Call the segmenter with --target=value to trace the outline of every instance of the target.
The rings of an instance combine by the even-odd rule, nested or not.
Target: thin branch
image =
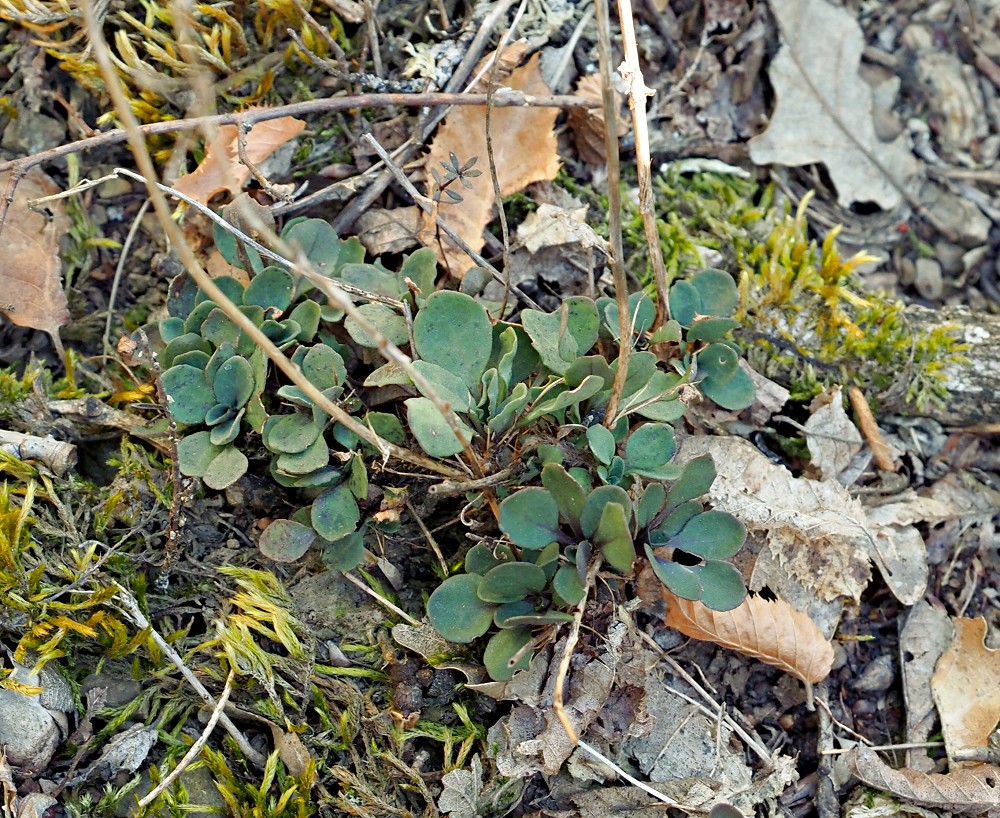
[[[412,504],[408,500],[406,506],[434,553],[442,570],[443,576],[448,577],[450,573],[449,568],[438,543]]]
[[[120,253],[113,280],[108,302],[107,314],[103,341],[105,352],[109,352],[111,348],[110,337],[114,314],[114,306],[117,296],[118,289],[122,278],[125,274],[125,267],[133,243],[140,227],[143,218],[149,207],[149,201],[145,200],[140,207],[130,227]]]
[[[594,748],[582,740],[578,740],[577,745],[586,752],[596,759],[612,768],[621,777],[625,780],[664,803],[671,805],[678,805],[679,803],[645,783],[632,776],[626,771],[617,765]]]
[[[120,583],[114,582],[120,593],[116,600],[118,606],[139,630],[148,629],[150,636],[159,649],[164,653],[181,673],[195,691],[214,711],[218,706],[217,701],[188,667],[180,656],[168,642],[162,638],[142,612],[135,598]],[[263,769],[267,760],[251,745],[246,737],[220,708],[219,721],[236,742],[242,753],[259,769]]]
[[[375,591],[349,572],[342,572],[342,576],[367,594],[371,596],[382,605],[404,619],[406,622],[415,627],[419,627],[423,624],[408,614],[389,600]]]
[[[166,778],[138,802],[138,807],[141,809],[149,805],[173,783],[195,759],[199,755],[215,728],[224,712],[225,707],[231,694],[235,671],[231,668],[223,692],[216,705],[207,724],[199,737]]]
[[[563,700],[563,690],[573,652],[579,637],[579,632],[591,589],[602,562],[599,555],[589,567],[585,579],[583,596],[576,609],[572,626],[563,650],[554,687],[553,698],[553,708],[559,721],[573,745],[579,744],[579,738],[566,713]]]
[[[646,99],[655,92],[645,85],[640,65],[630,0],[617,0],[625,59],[619,69],[628,86],[628,101],[632,116],[635,141],[639,204],[658,296],[657,307],[657,326],[669,317],[668,292],[669,282],[660,244],[653,196],[649,136],[646,115]]]
[[[132,117],[137,132],[143,137],[229,125],[254,124],[287,116],[300,116],[361,108],[401,106],[418,107],[445,105],[486,105],[486,94],[471,94],[435,92],[414,94],[392,93],[387,94],[371,93],[307,101],[269,108],[257,108],[242,112],[190,118],[141,125]],[[105,132],[93,137],[62,145],[25,157],[0,163],[0,173],[12,171],[0,208],[0,231],[3,225],[18,182],[30,168],[63,156],[128,141],[128,128],[121,128]],[[497,95],[492,104],[505,107],[553,107],[557,108],[596,107],[596,102],[572,95],[530,95],[504,88]]]
[[[448,106],[455,105],[486,106],[488,96],[484,93],[423,92],[419,93],[369,93],[312,100],[265,108],[256,108],[245,111],[157,122],[137,126],[143,137],[245,123],[250,125],[287,116],[303,116],[362,108]],[[0,163],[0,173],[16,169],[27,169],[62,156],[128,141],[127,129],[121,128],[100,133],[95,136],[62,145],[25,157]],[[504,87],[492,104],[498,107],[512,107],[593,108],[599,106],[597,102],[574,95],[532,95]]]
[[[628,306],[628,289],[624,258],[621,215],[622,207],[618,139],[618,106],[612,83],[612,57],[608,0],[596,0],[595,4],[602,89],[602,101],[605,124],[605,148],[608,172],[609,218],[609,236],[611,247],[611,264],[619,316],[619,337],[618,364],[604,417],[604,424],[610,429],[616,421],[617,408],[625,385],[631,348],[631,324]]]
[[[509,255],[510,245],[509,232],[497,170],[492,131],[492,114],[497,87],[497,77],[502,53],[511,34],[516,28],[526,8],[527,0],[522,0],[509,27],[502,36],[494,52],[493,63],[487,88],[487,102],[485,114],[485,132],[489,170],[501,227],[503,246],[504,289],[499,315],[500,319],[504,316],[510,292],[510,271]]]

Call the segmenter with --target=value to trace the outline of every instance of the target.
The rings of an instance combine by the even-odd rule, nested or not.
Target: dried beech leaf
[[[206,205],[218,193],[228,191],[234,196],[238,194],[250,176],[250,170],[241,163],[238,153],[237,138],[238,131],[236,126],[227,125],[219,127],[219,140],[208,145],[204,159],[193,172],[175,180],[172,187]],[[255,165],[263,161],[284,144],[299,134],[305,127],[305,122],[289,116],[257,123],[247,135],[246,153],[249,160]],[[215,149],[215,144],[220,144],[224,147],[222,156]]]
[[[455,232],[477,252],[484,244],[482,233],[492,216],[495,200],[489,169],[485,130],[485,107],[463,106],[451,111],[438,130],[425,164],[429,184],[433,184],[431,173],[432,169],[444,176],[442,162],[447,162],[453,152],[462,164],[474,157],[479,157],[474,169],[481,171],[481,175],[467,180],[473,187],[467,188],[457,181],[446,188],[462,196],[462,202],[450,204],[447,195],[443,196],[438,212]],[[559,167],[554,123],[558,113],[557,109],[504,107],[492,109],[491,124],[495,160],[502,196],[511,195],[533,182],[554,179]],[[443,234],[439,242],[435,222],[425,214],[420,238],[425,245],[432,248],[452,275],[461,278],[475,263]],[[527,64],[515,70],[503,85],[533,95],[549,94],[539,69],[539,55],[535,55]]]
[[[985,644],[987,624],[983,617],[974,619],[958,618],[953,619],[955,634],[950,646],[938,659],[931,682],[931,690],[941,721],[944,739],[949,759],[960,749],[986,747],[990,736],[1000,719],[1000,687],[996,684],[1000,674],[1000,651],[988,649]]]
[[[854,457],[861,448],[863,441],[860,433],[845,411],[841,387],[837,385],[829,388],[815,398],[810,406],[811,414],[805,425],[806,439],[812,465],[819,469],[822,479],[835,480],[849,467]]]
[[[961,768],[948,774],[927,774],[908,769],[894,770],[883,763],[874,750],[860,744],[845,757],[854,774],[869,786],[889,793],[901,800],[921,806],[958,813],[977,814],[996,808],[1000,803],[1000,768],[984,764],[975,767]]]
[[[795,166],[818,162],[824,163],[836,187],[840,206],[848,207],[855,202],[874,202],[888,211],[899,205],[902,198],[897,185],[903,185],[919,171],[919,164],[910,151],[905,133],[890,143],[880,141],[875,133],[872,90],[858,73],[865,37],[853,13],[823,0],[782,0],[768,4],[779,21],[782,45],[768,71],[778,101],[767,131],[749,141],[750,157],[756,163]]]
[[[807,615],[797,611],[782,600],[766,600],[761,597],[748,596],[740,606],[727,612],[714,611],[699,602],[681,599],[664,589],[663,595],[667,605],[665,623],[688,637],[712,642],[777,667],[809,683],[819,683],[829,674],[833,660],[833,648]]]
[[[605,120],[603,108],[570,108],[567,113],[569,129],[581,159],[589,164],[604,165],[606,161]],[[591,74],[582,77],[577,84],[575,94],[585,99],[598,102],[602,102],[602,86],[599,74]],[[618,137],[623,136],[629,128],[624,117],[619,113],[617,121]],[[614,91],[616,101],[621,99],[620,92]]]
[[[0,257],[0,311],[14,324],[45,331],[58,340],[58,330],[70,319],[62,284],[59,238],[70,230],[70,221],[65,213],[64,200],[49,201],[45,206],[53,215],[51,219],[42,213],[27,208],[27,201],[57,193],[61,190],[53,180],[37,168],[33,168],[18,184],[13,202],[10,206],[2,230],[3,252]],[[9,173],[0,174],[0,189],[6,189]]]

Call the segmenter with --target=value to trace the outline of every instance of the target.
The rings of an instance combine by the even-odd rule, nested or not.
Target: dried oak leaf
[[[990,736],[1000,719],[1000,687],[995,683],[1000,674],[1000,651],[988,649],[985,644],[987,624],[983,617],[973,619],[956,617],[953,621],[955,631],[954,640],[937,661],[931,683],[931,690],[942,725],[942,731],[949,759],[960,749],[986,747]]]
[[[767,600],[761,597],[749,596],[735,609],[724,612],[711,610],[700,602],[685,600],[664,589],[663,594],[667,607],[665,623],[688,637],[715,643],[781,669],[809,683],[819,683],[829,674],[833,660],[833,648],[810,618],[779,599]]]
[[[845,755],[845,759],[854,774],[869,786],[889,793],[903,801],[934,809],[967,814],[977,814],[996,809],[1000,802],[1000,768],[984,764],[975,767],[961,768],[948,774],[928,774],[909,769],[894,770],[883,763],[874,750],[861,744]]]
[[[851,12],[822,0],[783,0],[769,4],[779,22],[782,44],[768,71],[778,101],[767,130],[749,141],[750,158],[756,163],[792,166],[823,162],[836,186],[839,205],[848,207],[855,202],[873,202],[888,211],[899,205],[902,198],[897,185],[904,186],[921,168],[909,149],[905,133],[892,142],[881,142],[875,133],[872,90],[858,73],[865,41],[862,29]]]
[[[203,160],[193,172],[175,180],[172,187],[205,205],[217,194],[228,190],[235,197],[250,176],[250,170],[240,161],[237,142],[238,134],[237,126],[227,125],[219,127],[219,137],[215,142],[209,143]],[[255,165],[266,159],[277,149],[300,133],[305,127],[305,122],[289,116],[257,123],[247,135],[246,155],[249,160]],[[221,155],[216,148],[220,144],[223,149]]]
[[[29,209],[27,201],[57,193],[61,190],[53,180],[37,168],[32,168],[19,183],[2,229],[3,252],[0,256],[0,311],[14,324],[44,331],[52,335],[58,346],[58,329],[69,321],[66,296],[63,290],[59,249],[60,238],[70,230],[70,219],[66,216],[63,200],[56,200],[46,203],[52,218]],[[6,188],[10,173],[0,174],[0,189]]]
[[[461,164],[475,156],[481,175],[467,180],[471,189],[455,182],[447,188],[461,194],[463,201],[450,205],[446,196],[438,211],[453,230],[476,251],[485,245],[481,234],[490,221],[495,200],[487,159],[485,106],[462,106],[450,112],[438,130],[425,164],[429,184],[433,169],[443,176],[442,166],[453,152]],[[554,179],[560,165],[554,126],[558,111],[553,108],[527,108],[505,107],[492,109],[491,124],[495,162],[502,196],[507,196],[524,189],[529,183]],[[440,239],[433,218],[424,213],[420,238],[425,245],[435,250],[441,262],[454,276],[461,278],[475,263],[443,234]],[[530,95],[544,95],[550,92],[540,73],[537,53],[523,66],[513,71],[503,85]]]

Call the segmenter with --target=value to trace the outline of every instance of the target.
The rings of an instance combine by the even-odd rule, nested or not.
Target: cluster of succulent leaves
[[[412,370],[379,360],[376,341],[353,319],[315,299],[312,285],[250,253],[251,277],[246,287],[234,279],[216,279],[227,295],[296,364],[314,385],[396,445],[417,446],[432,458],[473,457],[498,469],[519,463],[517,483],[500,486],[499,527],[506,540],[475,546],[464,558],[464,573],[447,578],[428,600],[428,613],[433,626],[453,642],[469,642],[497,626],[486,652],[487,666],[496,679],[510,675],[536,628],[564,620],[583,594],[583,575],[594,558],[627,576],[640,545],[660,579],[676,594],[722,610],[737,606],[746,594],[737,572],[725,562],[743,544],[744,528],[729,515],[707,510],[695,499],[706,492],[715,474],[710,461],[697,460],[682,469],[671,462],[677,449],[672,424],[685,413],[680,387],[689,384],[726,409],[743,409],[755,395],[731,337],[738,294],[732,275],[709,269],[675,282],[668,296],[672,318],[652,333],[656,309],[651,297],[639,291],[628,298],[628,368],[613,416],[607,416],[622,342],[617,300],[568,296],[553,314],[524,308],[517,324],[492,317],[487,306],[461,291],[434,290],[436,269],[432,251],[421,250],[404,259],[398,272],[365,260],[356,239],[341,241],[321,219],[300,219],[286,225],[281,238],[300,247],[320,274],[391,300],[407,301],[413,322],[385,302],[367,301],[357,308],[383,336],[412,355]],[[251,467],[245,450],[264,448],[274,482],[299,492],[300,508],[288,519],[272,521],[261,537],[260,550],[274,559],[294,560],[316,545],[331,568],[350,569],[362,559],[367,528],[359,503],[369,491],[364,458],[376,452],[318,408],[297,386],[279,383],[265,356],[222,310],[182,276],[170,287],[169,316],[160,323],[162,380],[172,415],[184,434],[178,445],[179,467],[215,490],[230,486]],[[348,387],[348,376],[363,387],[393,387],[402,397],[396,411],[368,412]],[[230,263],[240,263],[233,240],[221,232],[216,242]]]

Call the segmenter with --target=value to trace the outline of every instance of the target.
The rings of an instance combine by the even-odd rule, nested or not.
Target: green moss
[[[948,365],[965,361],[959,331],[940,328],[920,337],[909,328],[903,303],[875,294],[863,293],[855,270],[874,259],[862,253],[844,260],[836,248],[837,228],[818,241],[810,239],[805,215],[811,197],[806,195],[795,214],[774,206],[772,189],[734,175],[711,173],[682,174],[672,167],[654,183],[661,246],[670,278],[705,265],[705,248],[722,255],[714,264],[739,274],[741,302],[737,317],[745,327],[741,340],[749,362],[759,371],[791,387],[793,399],[807,400],[832,383],[856,384],[888,410],[925,409],[946,399],[943,371]],[[625,218],[625,246],[630,269],[638,271],[644,284],[652,284],[642,222],[636,208],[630,205]]]
[[[903,303],[875,294],[862,295],[855,269],[875,259],[861,253],[847,260],[840,257],[835,240],[839,229],[832,230],[821,243],[809,239],[805,215],[810,196],[805,197],[796,212],[777,219],[765,241],[754,244],[739,256],[742,317],[745,325],[755,329],[748,336],[748,359],[765,374],[793,383],[798,398],[807,399],[831,383],[856,384],[893,411],[910,407],[922,412],[931,404],[942,404],[946,396],[942,371],[950,364],[963,362],[966,346],[957,329],[936,328],[927,334],[917,335],[908,324]]]

